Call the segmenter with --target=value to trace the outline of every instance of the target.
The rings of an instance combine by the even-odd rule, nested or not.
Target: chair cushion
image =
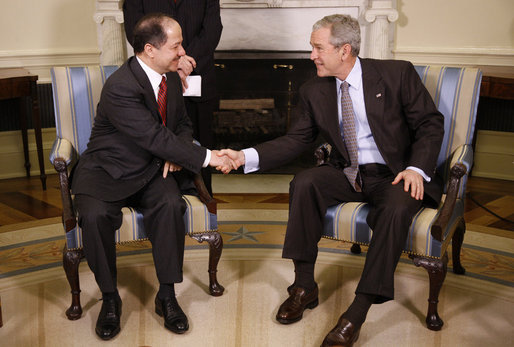
[[[196,196],[188,195],[184,195],[183,198],[187,205],[187,209],[184,215],[184,220],[186,228],[186,234],[191,234],[217,230],[217,216],[208,212],[206,207]],[[135,209],[127,207],[122,209],[123,217],[122,227],[116,231],[115,239],[117,243],[146,240],[147,236],[144,230],[142,214]],[[82,238],[82,229],[78,226],[66,233],[66,244],[68,249],[77,249],[83,247]]]
[[[450,221],[447,227],[443,232],[443,243],[434,239],[431,234],[431,228],[439,213],[439,209],[423,208],[414,216],[403,251],[409,254],[437,258],[441,258],[445,251],[451,239],[446,237],[450,232],[454,230],[464,211],[464,207],[463,200],[457,199]],[[364,245],[369,245],[372,235],[372,231],[366,223],[366,219],[369,212],[369,207],[367,203],[359,202],[349,202],[329,207],[325,216],[324,228],[322,237]],[[445,196],[443,196],[440,208],[444,200]]]

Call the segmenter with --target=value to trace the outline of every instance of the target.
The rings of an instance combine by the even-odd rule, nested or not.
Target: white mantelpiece
[[[348,14],[358,19],[361,26],[361,57],[386,58],[391,58],[390,39],[394,26],[390,24],[397,20],[398,14],[393,5],[393,0],[220,0],[222,21],[224,26],[221,39],[217,51],[254,50],[289,52],[299,52],[302,56],[307,57],[310,50],[309,40],[312,26],[316,21],[326,15],[337,13]],[[122,0],[96,0],[97,11],[93,17],[98,26],[98,39],[102,54],[101,59],[101,64],[120,64],[126,57],[126,42],[123,29],[123,16],[121,8]]]

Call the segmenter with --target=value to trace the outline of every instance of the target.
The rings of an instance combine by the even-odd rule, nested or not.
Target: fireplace
[[[301,85],[316,74],[316,68],[312,61],[306,58],[304,52],[239,51],[217,51],[216,56],[217,87],[220,98],[219,108],[214,114],[213,128],[216,148],[222,148],[243,149],[285,134],[290,125],[295,121],[295,114],[294,109],[298,102],[299,97],[298,92]],[[313,152],[316,146],[314,144],[312,150],[291,166],[282,168],[276,172],[285,173],[294,173],[298,167],[312,167],[314,163]]]

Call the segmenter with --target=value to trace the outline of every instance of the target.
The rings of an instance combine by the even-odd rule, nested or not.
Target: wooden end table
[[[0,71],[0,100],[9,99],[17,99],[20,111],[19,116],[25,160],[26,175],[30,178],[30,169],[31,165],[29,159],[27,131],[27,114],[22,100],[28,98],[31,100],[33,125],[34,129],[40,170],[40,174],[43,190],[46,190],[46,176],[44,168],[44,164],[42,142],[41,124],[37,91],[37,84],[38,76],[31,74],[26,69],[20,68],[2,68]]]

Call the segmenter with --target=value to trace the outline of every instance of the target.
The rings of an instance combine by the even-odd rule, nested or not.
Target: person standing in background
[[[178,70],[184,89],[188,88],[186,77],[190,75],[201,75],[201,96],[191,96],[185,97],[186,108],[193,125],[193,137],[200,142],[203,147],[212,148],[214,144],[212,125],[213,113],[218,107],[218,97],[216,89],[214,58],[214,52],[220,40],[222,29],[219,0],[125,0],[123,6],[125,32],[129,43],[133,45],[133,30],[137,21],[146,14],[158,12],[167,14],[176,20],[182,28],[183,46],[187,54],[180,59]],[[212,188],[210,167],[202,169],[202,175],[208,191],[212,194]]]

